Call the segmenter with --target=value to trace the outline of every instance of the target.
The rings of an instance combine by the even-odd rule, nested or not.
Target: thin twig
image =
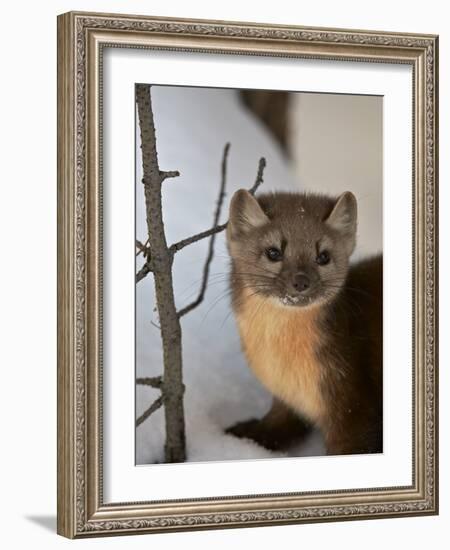
[[[136,275],[136,283],[145,277],[148,273],[152,271],[151,262],[151,256],[149,244],[149,239],[148,237],[145,243],[143,243],[136,239],[136,247],[140,250],[136,253],[136,257],[143,253],[146,260],[144,264]]]
[[[161,388],[162,384],[163,381],[162,376],[157,376],[155,377],[148,377],[138,378],[136,379],[136,383],[140,385],[146,385],[150,386],[154,388]]]
[[[248,190],[250,194],[254,195],[256,192],[258,188],[263,182],[263,176],[264,170],[266,166],[266,161],[264,157],[262,157],[259,161],[257,174],[254,185]]]
[[[210,270],[210,266],[214,255],[214,246],[216,235],[215,233],[211,235],[209,243],[208,250],[203,269],[202,281],[197,298],[178,312],[178,316],[181,317],[200,305],[204,298],[208,282]],[[227,163],[230,146],[230,143],[227,143],[224,148],[221,169],[221,181],[217,200],[217,204],[213,219],[213,228],[217,228],[220,217],[225,196],[225,190],[227,175]]]
[[[149,408],[145,410],[143,414],[136,420],[136,427],[137,427],[145,421],[151,414],[157,410],[163,405],[163,401],[164,401],[162,396],[161,396],[155,400]]]
[[[223,224],[216,227],[211,228],[207,230],[180,241],[171,245],[169,249],[173,254],[181,250],[185,247],[198,241],[220,232],[224,230],[227,226],[227,222]]]
[[[136,256],[139,256],[142,252],[145,256],[149,255],[150,251],[150,249],[148,247],[149,240],[148,237],[145,243],[143,243],[137,239],[136,240],[136,248],[138,249],[138,253],[137,251]]]
[[[151,266],[147,260],[141,268],[136,275],[136,283],[137,283],[145,277],[148,273],[152,272],[152,270]]]
[[[180,176],[180,172],[178,171],[160,171],[161,181],[164,181],[165,179],[178,177]]]
[[[218,233],[227,228],[228,222],[211,228],[207,230],[187,238],[179,241],[173,244],[169,248],[170,252],[175,253],[181,250],[185,247],[198,241]],[[264,169],[266,165],[266,161],[263,156],[259,161],[258,170],[255,182],[253,186],[248,190],[253,196],[263,181],[263,175]]]

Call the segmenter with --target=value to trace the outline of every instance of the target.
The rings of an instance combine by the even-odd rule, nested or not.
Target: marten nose
[[[311,282],[309,278],[306,274],[302,273],[298,273],[294,276],[293,283],[292,282],[293,286],[298,292],[303,292],[309,289],[311,285]]]

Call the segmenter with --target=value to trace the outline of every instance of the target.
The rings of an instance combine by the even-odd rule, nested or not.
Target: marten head
[[[345,192],[336,199],[322,195],[278,192],[254,197],[248,192],[241,189],[234,194],[231,202],[227,237],[228,247],[232,262],[231,285],[235,284],[251,293],[272,299],[281,306],[302,307],[317,305],[332,300],[343,286],[349,269],[349,259],[355,247],[357,220],[357,202],[352,192]]]

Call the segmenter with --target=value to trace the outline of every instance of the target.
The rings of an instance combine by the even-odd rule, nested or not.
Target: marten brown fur
[[[356,244],[357,206],[355,197],[349,191],[338,198],[310,194],[276,193],[255,198],[245,191],[239,190],[231,201],[227,238],[232,263],[231,278],[232,300],[243,349],[250,367],[261,382],[274,396],[273,406],[264,418],[245,420],[226,430],[235,436],[251,438],[269,449],[281,449],[304,435],[312,425],[322,430],[328,454],[382,453],[382,256],[376,256],[351,265],[350,258]]]

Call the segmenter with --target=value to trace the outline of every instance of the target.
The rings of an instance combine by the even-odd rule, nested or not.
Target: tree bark
[[[151,85],[140,84],[136,86],[136,97],[140,129],[143,167],[143,180],[145,196],[147,226],[151,258],[148,266],[154,275],[156,298],[159,316],[163,351],[164,373],[161,388],[165,414],[166,432],[165,463],[184,462],[186,457],[185,444],[185,430],[183,401],[184,387],[182,376],[182,335],[173,292],[172,275],[173,255],[167,245],[163,222],[161,186],[166,178],[180,175],[176,172],[164,172],[159,169],[157,156],[156,141],[150,90]]]

